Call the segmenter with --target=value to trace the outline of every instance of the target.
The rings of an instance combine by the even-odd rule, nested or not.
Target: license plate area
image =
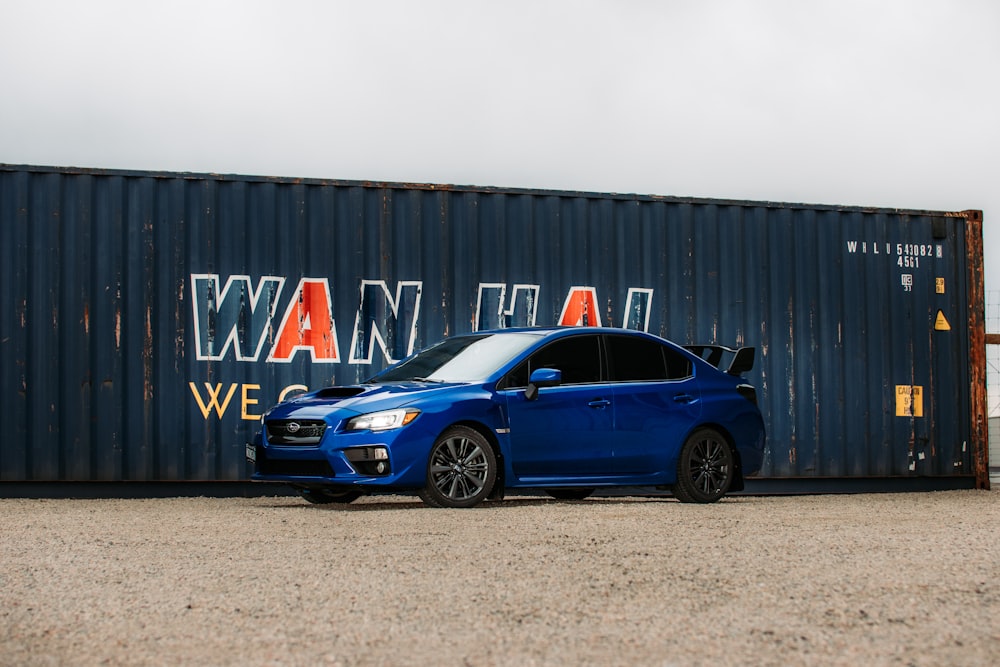
[[[247,462],[251,463],[256,464],[256,447],[254,444],[246,443],[246,450],[245,454]]]

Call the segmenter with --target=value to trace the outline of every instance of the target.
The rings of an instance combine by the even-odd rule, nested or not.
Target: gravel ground
[[[953,491],[921,494],[731,498],[710,506],[683,505],[669,498],[593,498],[572,503],[522,496],[468,510],[430,509],[408,496],[366,498],[346,507],[310,506],[295,498],[110,500],[0,500],[0,665],[714,665],[992,665],[1000,662],[1000,491]]]

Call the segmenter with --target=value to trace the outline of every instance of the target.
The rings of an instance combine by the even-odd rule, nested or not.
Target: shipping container
[[[682,343],[757,347],[757,363],[747,378],[757,386],[769,438],[760,480],[777,489],[866,484],[885,488],[988,487],[982,239],[982,215],[979,211],[943,212],[582,192],[0,165],[0,356],[6,436],[0,442],[0,482],[244,481],[250,474],[243,450],[269,406],[298,391],[363,380],[389,363],[451,334],[498,327],[586,323],[646,330]]]

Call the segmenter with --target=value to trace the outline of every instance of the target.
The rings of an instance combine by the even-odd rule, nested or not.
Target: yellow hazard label
[[[896,416],[901,417],[923,417],[923,397],[922,386],[900,385],[896,385]]]
[[[937,294],[945,294],[945,279],[942,277],[937,277],[935,287]]]
[[[945,316],[942,310],[938,310],[935,321],[934,325],[934,329],[938,331],[950,331],[951,329],[950,325]]]

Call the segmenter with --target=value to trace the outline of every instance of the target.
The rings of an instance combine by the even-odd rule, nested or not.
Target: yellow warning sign
[[[896,416],[903,417],[923,417],[923,399],[922,386],[896,385]]]
[[[945,279],[942,277],[937,277],[935,286],[937,294],[945,294]]]
[[[951,329],[950,325],[945,316],[942,310],[938,310],[934,325],[934,329],[938,331],[950,331]]]

